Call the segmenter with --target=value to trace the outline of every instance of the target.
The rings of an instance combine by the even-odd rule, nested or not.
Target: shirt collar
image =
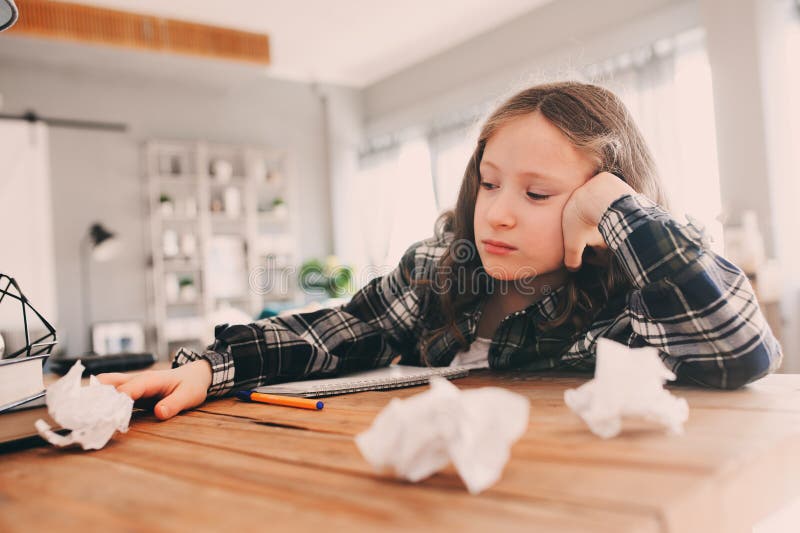
[[[565,298],[567,285],[565,284],[550,292],[545,297],[533,303],[525,309],[525,313],[541,321],[550,321],[557,317],[559,306],[563,298]],[[477,328],[477,323],[486,301],[485,298],[481,303],[472,313],[472,317],[474,321],[474,327]]]
[[[566,296],[566,284],[565,284],[552,291],[540,300],[531,305],[531,311],[539,318],[544,321],[552,320],[557,317],[557,313],[561,300]]]

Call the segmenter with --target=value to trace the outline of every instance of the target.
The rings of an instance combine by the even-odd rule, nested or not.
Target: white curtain
[[[671,211],[683,222],[687,213],[705,227],[714,250],[723,254],[722,214],[718,171],[711,76],[702,34],[697,30],[587,68],[584,74],[587,79],[606,86],[618,94],[629,108],[654,153],[670,202]],[[461,124],[429,135],[426,141],[417,136],[380,156],[361,160],[358,194],[363,197],[362,220],[370,265],[392,265],[408,244],[432,234],[434,220],[437,214],[454,206],[465,168],[473,149],[479,125],[463,117],[484,116],[486,108],[476,108],[464,111]]]
[[[629,109],[653,152],[670,204],[671,212],[683,222],[687,214],[702,223],[712,240],[711,247],[719,253],[724,253],[722,223],[726,214],[722,213],[717,157],[711,73],[701,33],[695,31],[611,60],[603,65],[597,65],[589,70],[589,75],[621,97]]]
[[[397,265],[403,253],[412,243],[432,236],[437,213],[432,183],[430,153],[427,143],[423,138],[416,137],[400,142],[397,147],[363,159],[357,182],[361,207],[361,222],[366,248],[367,266],[376,276]]]
[[[770,186],[776,257],[780,270],[780,279],[777,290],[783,318],[782,341],[786,357],[783,370],[789,372],[800,372],[800,267],[800,252],[798,199],[800,195],[800,99],[800,16],[800,6],[793,0],[776,0],[765,4],[763,15],[761,58],[764,64],[764,96],[766,123],[766,137],[770,169]]]
[[[391,236],[392,223],[395,204],[390,200],[391,185],[397,158],[397,150],[387,150],[363,159],[356,177],[353,193],[357,196],[358,213],[356,214],[364,243],[364,263],[356,266],[360,270],[366,267],[372,267],[385,264],[387,257]]]
[[[44,125],[12,120],[0,120],[0,272],[16,279],[22,291],[36,309],[55,327],[57,321],[54,250],[49,164],[48,131]],[[16,348],[21,347],[20,334],[24,332],[20,305],[7,299],[0,304],[0,329]],[[37,321],[31,324],[31,333],[41,330],[41,326]]]
[[[605,86],[620,96],[630,110],[654,154],[670,203],[671,210],[682,222],[686,213],[702,224],[712,240],[711,245],[716,252],[723,253],[722,213],[717,159],[711,75],[701,32],[693,31],[587,68],[582,74],[587,80]],[[431,138],[433,165],[439,210],[450,208],[455,202],[465,166],[471,154],[477,134],[476,127],[465,126]]]
[[[430,152],[427,142],[421,138],[415,138],[404,143],[399,152],[395,169],[395,174],[391,180],[389,199],[393,205],[391,228],[387,259],[389,265],[396,265],[403,253],[412,243],[432,236],[437,213],[432,182]]]
[[[431,144],[433,152],[433,167],[437,205],[438,212],[454,208],[465,170],[474,149],[478,134],[475,128],[463,127],[457,127],[447,132],[431,138]]]

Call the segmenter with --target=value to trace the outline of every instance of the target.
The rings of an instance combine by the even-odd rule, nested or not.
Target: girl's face
[[[562,229],[562,215],[563,209],[572,192],[596,174],[598,163],[594,158],[580,151],[565,137],[563,133],[539,113],[535,112],[511,120],[499,128],[487,141],[480,166],[480,186],[475,206],[474,225],[476,243],[485,271],[498,281],[529,278],[557,271],[565,271]]]

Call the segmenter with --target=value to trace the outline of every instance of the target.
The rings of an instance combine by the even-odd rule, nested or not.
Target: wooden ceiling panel
[[[16,0],[19,10],[19,20],[7,33],[45,38],[60,39],[161,52],[184,54],[268,65],[270,61],[269,39],[266,34],[252,33],[220,27],[71,3],[42,0]]]

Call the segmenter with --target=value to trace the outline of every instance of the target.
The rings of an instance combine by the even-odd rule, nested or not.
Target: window
[[[600,83],[618,94],[629,109],[653,153],[670,203],[670,210],[680,221],[685,222],[684,215],[688,214],[702,223],[712,240],[711,246],[717,253],[723,253],[722,210],[719,180],[711,73],[701,31],[694,31],[656,44],[651,47],[625,55],[589,69],[590,76],[604,78]]]
[[[688,214],[703,225],[712,240],[711,247],[723,254],[722,214],[717,158],[711,77],[702,32],[696,30],[588,68],[584,73],[586,78],[609,88],[619,95],[629,108],[654,153],[673,213],[680,220],[685,222],[683,215]],[[478,131],[474,117],[485,115],[489,103],[469,110],[450,122],[450,128],[436,130],[424,140],[418,136],[403,142],[377,163],[364,158],[361,165],[363,175],[360,182],[366,208],[362,222],[371,253],[367,254],[370,264],[395,264],[409,244],[432,235],[436,214],[454,207],[465,169],[473,150]]]
[[[359,198],[358,205],[362,206],[360,225],[364,232],[367,262],[370,267],[379,269],[393,267],[397,264],[405,251],[412,243],[432,236],[434,224],[437,214],[431,176],[430,152],[427,143],[421,138],[412,138],[382,152],[362,159],[357,185]]]
[[[769,176],[777,268],[779,273],[779,282],[774,284],[775,296],[780,299],[782,321],[779,335],[786,357],[782,370],[789,372],[800,372],[800,359],[797,355],[800,350],[800,268],[800,248],[798,244],[797,229],[800,225],[797,202],[800,197],[800,182],[798,171],[800,164],[800,74],[798,59],[800,55],[800,3],[796,0],[775,0],[764,4],[764,10],[761,14],[765,29],[762,38],[763,81],[766,143],[769,160]]]
[[[477,133],[461,125],[446,133],[431,137],[434,184],[436,195],[437,209],[441,212],[455,207],[460,187],[466,167],[475,147]]]

